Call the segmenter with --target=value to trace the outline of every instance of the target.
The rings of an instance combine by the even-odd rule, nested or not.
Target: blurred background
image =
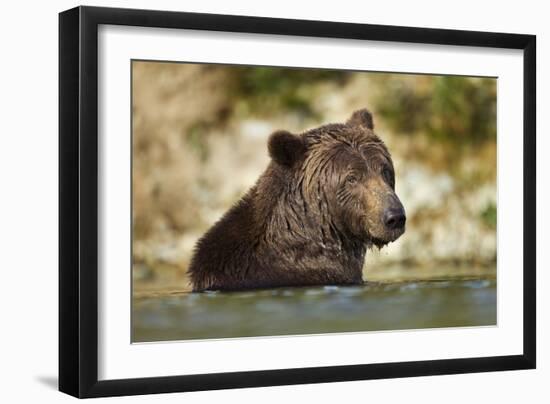
[[[480,278],[496,278],[496,79],[466,77],[355,72],[134,61],[132,65],[133,113],[133,288],[135,297],[189,290],[186,272],[195,242],[236,201],[252,186],[269,163],[266,142],[273,130],[284,129],[296,133],[327,123],[344,122],[354,110],[366,107],[373,113],[376,133],[385,141],[392,155],[396,170],[396,190],[407,211],[407,231],[400,239],[379,251],[375,249],[368,252],[364,270],[364,279],[383,282]]]

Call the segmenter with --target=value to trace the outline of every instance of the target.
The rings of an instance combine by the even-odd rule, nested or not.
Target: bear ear
[[[346,123],[351,126],[362,127],[372,130],[374,129],[374,125],[372,115],[367,109],[362,109],[354,112],[351,116]]]
[[[296,161],[302,157],[306,150],[306,146],[301,136],[294,135],[287,131],[275,131],[269,138],[268,143],[268,149],[270,157],[279,164],[284,166],[291,167]]]

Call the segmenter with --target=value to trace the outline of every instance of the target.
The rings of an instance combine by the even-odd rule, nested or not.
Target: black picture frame
[[[524,369],[533,369],[536,365],[536,164],[535,159],[536,137],[536,36],[528,35],[404,27],[270,18],[111,8],[77,7],[59,14],[59,390],[77,397],[96,397],[314,383]],[[100,24],[201,30],[349,39],[516,49],[523,50],[524,70],[523,121],[523,199],[523,355],[406,362],[189,375],[98,381],[98,81],[98,28]]]

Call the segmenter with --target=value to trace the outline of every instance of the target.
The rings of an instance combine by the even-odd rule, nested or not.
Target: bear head
[[[395,192],[395,177],[392,159],[384,143],[374,132],[374,126],[371,113],[365,109],[355,111],[345,124],[329,124],[297,135],[286,131],[278,131],[269,136],[268,149],[274,165],[285,183],[284,188],[294,196],[286,199],[301,206],[304,218],[304,224],[325,229],[334,237],[359,240],[369,246],[374,245],[381,247],[395,240],[404,233],[406,217],[404,208]]]

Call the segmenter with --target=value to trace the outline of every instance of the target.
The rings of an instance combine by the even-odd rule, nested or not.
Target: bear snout
[[[393,230],[399,230],[405,228],[406,217],[404,209],[401,205],[400,207],[395,207],[386,209],[383,216],[383,220],[384,224],[388,229]]]

